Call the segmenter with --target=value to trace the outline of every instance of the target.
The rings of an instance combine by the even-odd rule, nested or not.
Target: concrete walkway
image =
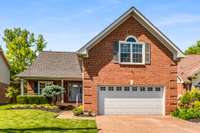
[[[97,125],[98,129],[100,130],[99,133],[200,133],[200,124],[188,122],[183,120],[176,119],[169,116],[133,116],[127,115],[122,116],[116,115],[117,116],[111,115],[113,116],[98,116],[96,117]]]

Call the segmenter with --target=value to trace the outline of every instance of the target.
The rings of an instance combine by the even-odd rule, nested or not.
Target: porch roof
[[[81,64],[78,57],[76,53],[72,52],[65,52],[47,51],[43,51],[45,52],[41,52],[32,65],[27,69],[21,73],[17,75],[17,77],[29,79],[62,79],[81,80],[82,75],[81,72]]]

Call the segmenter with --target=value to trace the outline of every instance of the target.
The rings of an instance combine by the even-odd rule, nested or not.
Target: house
[[[181,59],[178,64],[178,74],[177,83],[178,95],[182,95],[185,92],[191,90],[192,87],[196,87],[199,88],[200,86],[200,55],[187,55],[186,57]]]
[[[0,47],[0,104],[7,103],[8,101],[8,100],[5,95],[7,87],[9,86],[10,80],[10,72],[9,65],[5,57],[2,49]]]
[[[50,84],[59,84],[65,88],[65,92],[63,96],[63,102],[68,103],[78,101],[82,103],[85,111],[91,111],[94,113],[103,115],[108,114],[169,114],[170,112],[175,110],[177,103],[177,63],[180,58],[184,56],[180,49],[173,43],[145,17],[136,9],[132,7],[96,36],[76,52],[72,53],[64,52],[42,52],[30,68],[18,75],[21,79],[21,94],[24,95],[24,89],[23,82],[24,80],[28,81],[27,94],[41,94],[41,89]]]

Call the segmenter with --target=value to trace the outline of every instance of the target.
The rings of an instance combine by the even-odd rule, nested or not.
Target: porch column
[[[61,95],[61,103],[64,103],[64,91]],[[64,89],[64,82],[65,81],[61,80],[61,85]]]
[[[24,94],[24,79],[21,79],[20,83],[21,93],[22,97]]]

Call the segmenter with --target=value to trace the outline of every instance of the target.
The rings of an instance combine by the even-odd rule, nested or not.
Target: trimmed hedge
[[[30,96],[26,95],[28,96],[17,96],[17,103],[20,104],[47,104],[48,102],[47,98],[43,96]]]

